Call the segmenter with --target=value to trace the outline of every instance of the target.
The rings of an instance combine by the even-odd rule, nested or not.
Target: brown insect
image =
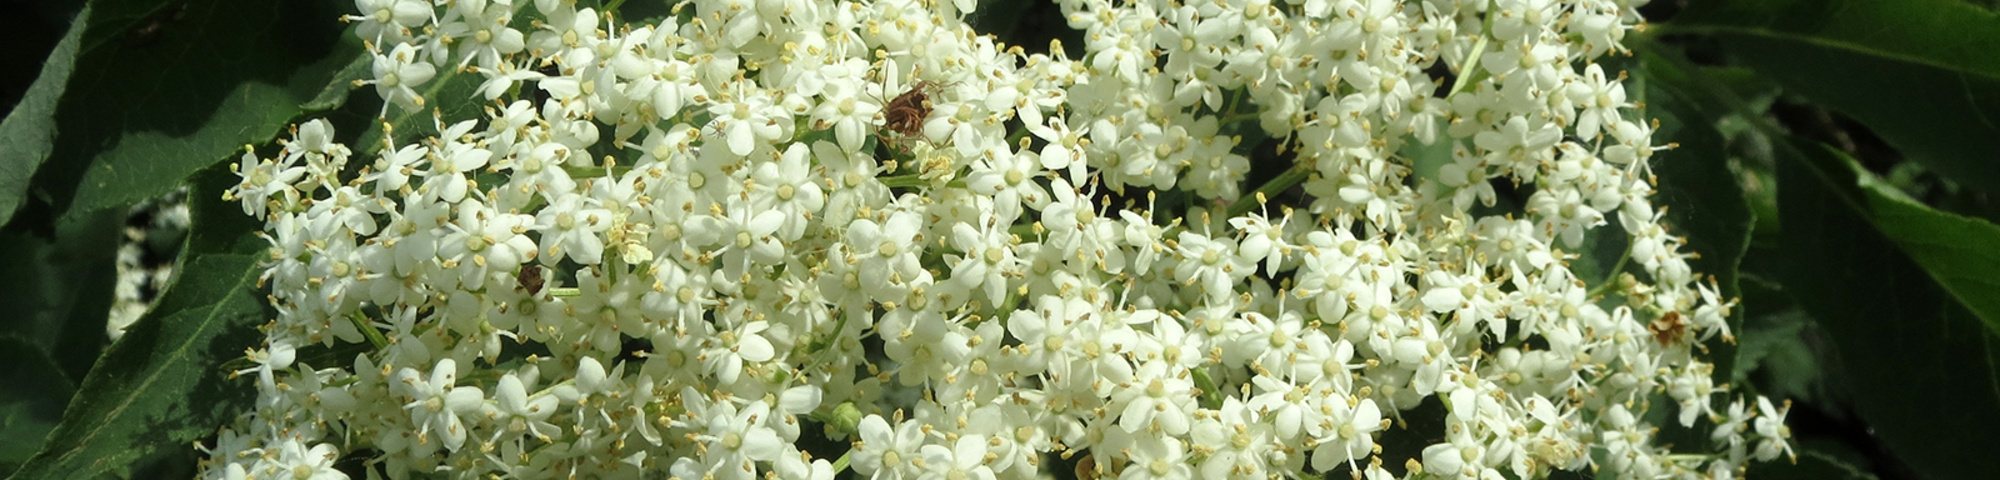
[[[541,268],[537,266],[524,266],[521,271],[517,276],[517,289],[522,290],[532,295],[538,293],[541,289],[544,283],[541,272]]]
[[[914,137],[923,133],[923,125],[932,110],[928,90],[937,85],[927,80],[920,80],[907,91],[890,100],[884,107],[884,130],[894,133],[902,137]]]
[[[1654,321],[1648,326],[1655,338],[1661,345],[1665,346],[1678,339],[1686,332],[1688,324],[1679,313],[1670,311]]]

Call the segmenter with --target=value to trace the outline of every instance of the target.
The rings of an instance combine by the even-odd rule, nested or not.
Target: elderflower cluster
[[[1747,462],[1791,454],[1782,407],[1731,396],[1697,354],[1703,341],[1729,338],[1730,302],[1697,276],[1650,202],[1649,158],[1658,150],[1616,76],[1596,64],[1639,19],[1632,0],[1063,0],[1062,12],[1087,41],[1076,59],[1056,43],[1045,55],[998,43],[963,22],[974,0],[684,0],[663,18],[632,23],[568,0],[359,0],[352,22],[375,56],[371,86],[384,100],[383,119],[431,117],[435,135],[390,134],[345,145],[327,121],[300,124],[276,152],[244,154],[227,197],[264,222],[271,249],[263,278],[278,314],[238,372],[254,379],[259,401],[208,445],[207,478],[451,477],[800,479],[1037,478],[1065,468],[1091,478],[1541,478],[1560,470],[1629,478],[1733,478]],[[1632,271],[1607,280],[1579,277],[1568,265],[1590,236],[1627,236]],[[1274,139],[1277,177],[1252,186],[1248,137]],[[1713,445],[1664,445],[1657,422],[1693,428],[1700,420]],[[1448,145],[1449,162],[1421,168],[1409,150]],[[444,118],[439,106],[479,104],[476,118]]]

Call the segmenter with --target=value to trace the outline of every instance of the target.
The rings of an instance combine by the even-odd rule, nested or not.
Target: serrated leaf
[[[1913,160],[1958,183],[1991,192],[2000,192],[2000,162],[1994,162],[1992,152],[2000,151],[2000,55],[2000,16],[1954,0],[1770,0],[1697,2],[1669,23],[1668,33],[1707,33],[1720,37],[1731,56],[1794,92],[1861,122]]]
[[[128,475],[156,459],[192,457],[189,442],[207,436],[243,410],[254,398],[254,390],[219,370],[218,365],[257,344],[260,336],[254,327],[271,317],[256,287],[264,243],[254,235],[259,226],[236,207],[209,194],[191,194],[192,229],[177,278],[150,310],[98,359],[44,449],[18,471],[15,479],[88,478]],[[211,168],[198,177],[194,192],[219,192],[235,180],[225,169]]]
[[[57,107],[74,67],[83,33],[91,15],[91,9],[87,6],[78,12],[69,30],[45,60],[41,72],[23,95],[21,100],[0,124],[0,225],[8,224],[25,199],[34,173],[47,158],[53,148],[56,126]]]
[[[1999,336],[1987,328],[1967,305],[1958,301],[1872,221],[1877,216],[1868,194],[1863,194],[1852,161],[1824,145],[1794,143],[1783,149],[1790,159],[1779,164],[1784,259],[1780,260],[1785,288],[1820,325],[1840,351],[1857,412],[1890,450],[1918,472],[1933,478],[1982,478],[2000,469],[2000,457],[1987,454],[1986,447],[2000,441],[2000,371],[1994,370]]]
[[[313,2],[273,2],[254,0],[230,0],[210,2],[104,2],[96,5],[57,117],[58,135],[48,161],[34,178],[35,189],[46,201],[73,216],[167,193],[196,171],[227,159],[245,144],[265,144],[306,112],[300,105],[335,99],[328,91],[332,78],[362,55],[359,41],[345,40],[335,6]]]

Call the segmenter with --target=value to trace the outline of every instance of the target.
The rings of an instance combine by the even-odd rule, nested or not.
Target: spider
[[[920,80],[907,91],[897,96],[885,104],[883,111],[884,119],[883,129],[902,137],[914,137],[922,134],[924,123],[932,111],[928,90],[935,88],[936,84],[928,80]]]

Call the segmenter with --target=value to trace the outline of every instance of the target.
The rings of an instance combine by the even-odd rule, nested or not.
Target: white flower
[[[914,422],[901,422],[893,428],[879,415],[871,415],[862,419],[858,428],[861,441],[856,449],[852,464],[858,473],[869,475],[874,479],[895,479],[904,478],[907,466],[921,458],[920,449],[924,446],[925,436],[921,425]]]
[[[412,399],[402,407],[408,411],[415,424],[420,425],[418,432],[418,443],[427,443],[430,436],[436,435],[447,449],[456,450],[463,446],[468,434],[468,426],[461,420],[461,416],[478,412],[484,405],[484,394],[479,388],[470,386],[456,387],[457,364],[450,358],[439,360],[428,376],[408,367],[397,372],[397,377],[406,396]]]
[[[335,468],[333,464],[339,457],[338,449],[333,445],[322,443],[308,448],[297,439],[286,439],[278,450],[278,457],[266,472],[274,475],[282,475],[299,480],[345,480],[349,478],[346,474]]]
[[[414,89],[428,82],[436,75],[435,66],[427,62],[423,62],[418,59],[419,52],[414,46],[407,44],[398,44],[389,52],[376,54],[372,67],[373,79],[369,82],[376,86],[377,94],[389,103],[397,106],[406,111],[420,111],[425,103],[425,98]],[[394,0],[402,4],[417,3],[409,0]]]
[[[568,258],[583,264],[596,264],[602,261],[604,242],[599,233],[609,228],[611,223],[611,212],[601,208],[590,208],[595,201],[579,195],[572,194],[559,197],[537,215],[534,229],[542,232],[542,243],[546,262],[552,263]]]
[[[529,434],[544,442],[549,442],[553,436],[561,435],[561,430],[547,420],[557,412],[558,400],[554,395],[529,396],[525,384],[519,376],[510,372],[502,376],[495,387],[493,403],[488,405],[488,415],[501,425],[494,436]]]
[[[922,457],[926,471],[917,478],[921,480],[992,480],[996,478],[994,472],[983,463],[988,451],[985,437],[980,435],[964,435],[949,447],[942,445],[926,445],[921,448]]]
[[[1163,361],[1145,362],[1134,371],[1132,384],[1113,396],[1128,398],[1119,420],[1119,426],[1130,434],[1142,430],[1157,431],[1172,435],[1183,435],[1188,432],[1192,420],[1191,413],[1194,408],[1193,383],[1169,370],[1171,365]]]
[[[1796,455],[1787,440],[1791,435],[1790,428],[1784,425],[1784,420],[1790,409],[1790,403],[1786,402],[1782,408],[1775,408],[1767,397],[1758,398],[1758,415],[1752,422],[1752,429],[1758,438],[1753,454],[1759,461],[1770,461],[1776,459],[1781,453],[1796,462]]]
[[[728,402],[718,402],[706,420],[705,431],[700,435],[708,447],[706,458],[716,479],[728,480],[750,480],[755,478],[755,462],[775,461],[782,452],[783,440],[765,424],[769,413],[768,405],[760,401],[752,401],[740,409]]]
[[[1314,468],[1321,471],[1330,471],[1341,463],[1347,463],[1352,466],[1355,459],[1371,452],[1375,444],[1371,434],[1383,429],[1381,413],[1373,399],[1342,399],[1333,397],[1325,399],[1322,407],[1331,412],[1327,416],[1326,437],[1318,439],[1320,445],[1313,451],[1312,460]]]

